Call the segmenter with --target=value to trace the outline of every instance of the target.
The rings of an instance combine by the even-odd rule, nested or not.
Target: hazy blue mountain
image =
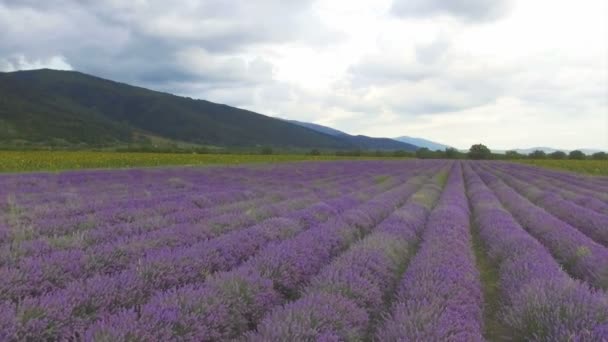
[[[362,135],[353,135],[325,126],[317,124],[292,120],[287,120],[290,122],[320,132],[334,136],[349,142],[349,144],[356,146],[360,149],[389,150],[396,150],[415,151],[420,147],[409,143],[397,141],[389,138],[384,138],[370,137]]]
[[[435,142],[426,139],[413,137],[402,136],[394,139],[395,140],[411,144],[418,146],[422,148],[427,148],[430,150],[436,151],[440,150],[442,151],[450,147],[450,146]]]

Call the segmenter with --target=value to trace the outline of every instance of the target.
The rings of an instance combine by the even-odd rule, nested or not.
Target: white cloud
[[[45,59],[39,59],[29,60],[23,55],[17,55],[11,57],[0,59],[0,71],[9,72],[21,70],[32,70],[45,68],[59,70],[74,70],[65,60],[64,56],[55,56]]]
[[[471,21],[482,21],[496,19],[506,14],[510,8],[511,0],[451,0],[447,1],[441,0],[394,0],[391,10],[395,15],[406,17],[422,17],[440,15],[449,15],[465,19]]]

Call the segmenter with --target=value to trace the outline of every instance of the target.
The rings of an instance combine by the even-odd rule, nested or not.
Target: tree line
[[[530,159],[579,160],[591,159],[592,160],[608,160],[608,154],[604,152],[597,152],[591,155],[587,155],[579,150],[575,150],[568,153],[561,151],[556,151],[551,153],[547,153],[541,150],[536,150],[529,154],[523,154],[513,150],[506,151],[504,154],[498,153],[494,153],[486,146],[482,144],[473,144],[468,151],[469,152],[464,153],[452,148],[449,148],[444,151],[424,151],[424,149],[420,149],[416,151],[417,157],[424,158],[434,153],[445,158],[456,159],[475,159],[479,160],[484,159]]]
[[[338,151],[334,154],[340,156],[365,156],[388,157],[405,157],[423,159],[463,159],[486,160],[533,159],[578,160],[608,160],[608,154],[604,152],[598,152],[591,155],[587,155],[581,151],[575,150],[568,153],[561,151],[547,153],[541,150],[537,150],[527,155],[518,152],[514,150],[507,151],[504,153],[494,153],[486,146],[482,144],[476,144],[471,146],[469,150],[465,152],[460,151],[454,148],[447,148],[443,150],[434,151],[427,148],[420,148],[414,152],[406,151],[382,151],[378,150],[374,151],[363,150],[343,151]],[[318,150],[313,150],[309,153],[314,155],[323,154]]]

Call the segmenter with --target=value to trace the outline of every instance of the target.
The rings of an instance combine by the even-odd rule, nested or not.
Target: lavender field
[[[502,341],[608,341],[608,180],[510,163],[437,160],[341,161],[222,167],[143,169],[0,175],[0,341]]]

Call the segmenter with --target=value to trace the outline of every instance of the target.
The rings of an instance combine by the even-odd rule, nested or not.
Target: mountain
[[[341,131],[325,126],[312,123],[296,121],[297,120],[287,120],[290,122],[319,132],[337,137],[360,149],[392,150],[416,151],[419,147],[409,143],[397,141],[393,139],[370,137],[362,135],[351,135]]]
[[[563,151],[567,153],[569,151],[557,149],[549,147],[532,147],[530,148],[522,148],[514,149],[517,153],[524,154],[529,154],[537,150],[543,151],[547,154],[552,153],[558,151]]]
[[[341,149],[357,148],[345,140],[260,114],[220,104],[178,96],[123,84],[76,72],[44,69],[40,70],[0,73],[0,140],[25,140],[39,142],[62,140],[71,143],[108,144],[133,141],[135,137],[148,134],[164,138],[205,145],[226,146],[258,146],[265,145],[281,147]]]
[[[440,150],[442,151],[446,149],[451,147],[449,146],[421,138],[410,137],[406,136],[400,136],[402,137],[394,138],[394,140],[418,146],[422,148],[427,148],[434,151]]]
[[[142,137],[151,137],[204,145],[253,147],[258,146],[271,146],[285,148],[360,149],[408,149],[408,145],[386,144],[383,139],[367,138],[356,139],[323,133],[313,129],[249,111],[207,101],[182,97],[116,82],[77,72],[44,69],[40,70],[0,73],[0,142],[23,141],[39,143],[52,143],[57,141],[73,144],[114,144],[138,141]]]
[[[285,120],[292,123],[298,125],[312,129],[316,131],[334,136],[340,136],[349,135],[346,133],[333,128],[317,124],[305,122],[303,122],[295,120]]]

